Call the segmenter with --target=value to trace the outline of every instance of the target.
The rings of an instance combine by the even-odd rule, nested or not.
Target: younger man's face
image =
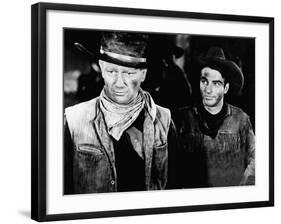
[[[99,62],[101,69],[105,85],[104,88],[106,94],[110,99],[119,104],[123,104],[125,105],[129,103],[133,99],[136,97],[139,91],[141,83],[145,80],[146,74],[147,69],[137,69],[135,68],[122,66],[100,60]]]
[[[212,69],[208,67],[206,67],[201,70],[200,85],[200,90],[202,98],[203,104],[206,107],[221,107],[223,104],[224,94],[226,94],[229,88],[229,83],[225,84],[225,82],[219,71]]]

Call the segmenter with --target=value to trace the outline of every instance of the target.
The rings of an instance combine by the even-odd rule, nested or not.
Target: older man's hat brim
[[[97,61],[99,57],[99,54],[97,53],[93,53],[93,52],[89,50],[80,43],[78,42],[76,42],[73,44],[76,50],[77,50],[85,57],[89,60],[92,61]]]
[[[133,60],[129,61],[121,60],[117,58],[111,57],[109,55],[105,54],[99,54],[99,59],[107,62],[123,66],[127,67],[138,68],[147,68],[147,62],[137,62]]]
[[[117,58],[111,57],[110,56],[106,54],[102,54],[99,52],[95,54],[82,45],[81,43],[75,42],[74,44],[75,48],[81,52],[84,56],[88,58],[88,60],[93,61],[102,60],[111,63],[123,66],[137,68],[147,68],[147,62],[137,62],[132,60],[130,61],[121,60]]]

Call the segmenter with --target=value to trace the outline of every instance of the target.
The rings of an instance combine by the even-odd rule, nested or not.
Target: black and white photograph
[[[216,36],[204,36],[185,34],[147,33],[122,31],[103,31],[72,29],[64,29],[64,36],[64,194],[117,192],[209,187],[242,186],[255,184],[255,136],[254,132],[255,114],[255,38],[247,38]]]
[[[274,109],[273,96],[273,18],[269,17],[212,14],[204,13],[108,7],[46,3],[38,3],[32,7],[32,115],[32,149],[31,174],[32,178],[31,217],[38,221],[48,221],[186,212],[274,206],[273,113]]]
[[[163,1],[141,0],[32,0],[28,1],[12,0],[1,3],[1,117],[1,146],[0,223],[25,224],[45,223],[64,224],[262,224],[280,223],[281,218],[281,135],[281,28],[281,15],[278,1],[270,0],[265,1],[181,0]]]

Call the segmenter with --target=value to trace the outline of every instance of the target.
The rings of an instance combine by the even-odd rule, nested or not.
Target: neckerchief
[[[108,133],[115,139],[118,141],[121,137],[124,131],[132,125],[132,124],[137,118],[142,110],[143,110],[145,107],[152,118],[154,120],[156,116],[156,106],[152,98],[149,93],[144,91],[141,88],[138,94],[131,102],[130,101],[127,105],[119,104],[113,101],[106,95],[104,89],[100,95],[100,107],[105,119],[106,124]]]
[[[214,115],[210,113],[206,110],[202,104],[201,103],[198,107],[199,116],[200,114],[199,124],[202,132],[209,136],[213,138],[215,138],[221,125],[223,122],[227,113],[227,105],[228,104],[224,103],[222,108],[220,112],[219,113]]]

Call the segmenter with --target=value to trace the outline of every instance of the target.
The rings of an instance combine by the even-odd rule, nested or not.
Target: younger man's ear
[[[229,83],[226,83],[224,89],[224,94],[228,94],[227,93],[229,89]]]

